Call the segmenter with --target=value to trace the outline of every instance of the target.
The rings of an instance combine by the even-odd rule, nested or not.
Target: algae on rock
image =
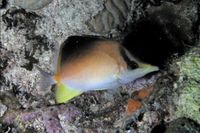
[[[182,57],[182,61],[176,63],[180,70],[178,82],[179,86],[178,92],[179,90],[179,99],[177,102],[178,106],[177,107],[176,115],[179,117],[186,117],[194,120],[198,123],[200,124],[200,114],[199,116],[200,110],[200,90],[199,86],[200,80],[200,55],[199,57],[200,52],[200,48],[199,46],[190,50],[187,54]]]

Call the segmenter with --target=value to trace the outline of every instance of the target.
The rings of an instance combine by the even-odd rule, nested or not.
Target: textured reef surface
[[[0,133],[6,133],[69,133],[73,132],[78,133],[112,133],[116,132],[123,133],[154,133],[158,132],[162,133],[191,132],[200,133],[199,125],[200,123],[200,92],[199,88],[200,74],[200,43],[199,39],[200,5],[199,1],[189,0],[144,0],[140,1],[134,0],[86,0],[82,1],[78,0],[29,0],[2,0],[0,3],[1,8],[0,11],[1,16],[0,27],[0,93]],[[55,85],[48,87],[45,92],[39,90],[40,73],[34,65],[37,65],[47,72],[52,74],[56,74],[56,63],[52,61],[58,57],[58,50],[63,41],[72,35],[97,35],[115,39],[123,43],[128,50],[132,52],[143,61],[159,66],[162,71],[150,74],[133,82],[111,90],[95,91],[86,92],[64,104],[57,104],[55,101]]]
[[[199,124],[200,124],[199,119],[199,92],[200,94],[199,87],[199,83],[198,82],[200,77],[198,73],[199,69],[199,56],[198,58],[200,48],[198,43],[197,47],[193,48],[186,54],[180,58],[174,60],[168,69],[162,76],[155,84],[150,96],[143,101],[143,106],[139,109],[132,113],[132,117],[128,118],[123,126],[127,129],[129,129],[134,132],[153,132],[162,131],[163,133],[166,131],[171,133],[176,131],[179,132],[178,128],[181,128],[180,124],[174,125],[170,122],[176,123],[174,121],[179,118],[190,118],[185,121],[189,121],[193,120],[194,122],[193,126],[190,126],[191,130],[184,127],[184,123],[182,128],[184,128],[185,132],[188,130],[198,132],[200,131]],[[171,128],[173,126],[178,129],[172,131]]]
[[[35,10],[40,9],[52,2],[54,0],[10,0],[9,2],[13,5],[18,6],[25,9]]]
[[[110,30],[115,30],[113,29],[119,30],[125,27],[124,26],[124,25],[128,17],[128,13],[130,13],[131,4],[131,0],[107,0],[104,5],[104,7],[103,11],[99,12],[98,14],[93,17],[93,19],[89,20],[87,23],[88,26],[91,31],[99,33],[107,33],[112,31]]]

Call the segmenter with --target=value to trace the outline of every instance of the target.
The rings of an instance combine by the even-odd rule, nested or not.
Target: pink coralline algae
[[[62,105],[55,107],[49,107],[40,109],[36,111],[27,112],[23,113],[18,112],[14,113],[11,113],[7,112],[12,115],[5,115],[4,118],[3,124],[8,124],[13,123],[15,122],[19,124],[13,126],[20,126],[22,127],[18,127],[23,131],[23,127],[27,127],[28,125],[32,124],[32,125],[34,129],[35,130],[39,132],[43,132],[45,131],[49,133],[61,133],[65,132],[60,123],[59,115],[63,115],[61,116],[65,117],[60,119],[65,119],[65,121],[72,122],[75,118],[81,114],[81,110],[80,110],[77,108],[68,104],[68,107],[65,106],[67,105]]]
[[[54,133],[58,132],[60,133],[64,132],[62,128],[60,126],[59,120],[57,118],[57,114],[58,110],[56,108],[52,108],[51,106],[50,110],[47,111],[43,113],[43,120],[44,124],[46,127],[46,132],[50,133]]]

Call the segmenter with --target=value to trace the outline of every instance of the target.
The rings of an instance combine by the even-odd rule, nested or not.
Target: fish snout
[[[153,71],[158,71],[159,69],[160,68],[156,66],[152,66],[151,64],[141,64],[143,65],[139,65],[139,69],[147,69],[152,72]]]

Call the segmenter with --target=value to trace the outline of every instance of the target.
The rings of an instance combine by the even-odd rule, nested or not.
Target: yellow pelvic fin
[[[68,87],[61,83],[58,83],[56,93],[56,100],[58,103],[62,103],[67,101],[73,98],[74,97],[75,97],[81,94],[82,92],[83,91],[78,91]]]

